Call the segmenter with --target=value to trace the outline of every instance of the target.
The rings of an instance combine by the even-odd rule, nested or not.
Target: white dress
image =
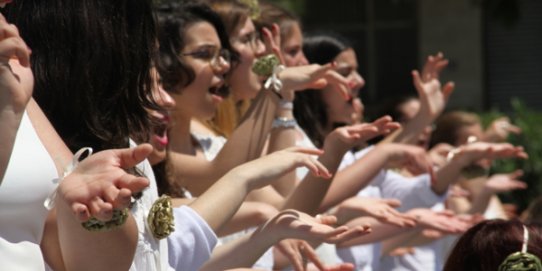
[[[25,111],[17,133],[12,154],[3,180],[0,186],[0,270],[45,270],[45,265],[39,245],[42,238],[45,221],[48,211],[44,206],[44,201],[55,188],[58,175],[54,162],[40,140]]]
[[[141,163],[137,165],[138,170],[149,179],[150,183],[149,187],[144,190],[142,197],[138,200],[136,202],[132,208],[132,212],[138,228],[138,242],[133,262],[129,270],[132,271],[159,271],[172,270],[168,262],[168,247],[166,239],[158,240],[153,236],[147,224],[147,217],[152,205],[158,198],[157,186],[152,168],[147,159]],[[130,141],[131,148],[135,146],[134,142]]]

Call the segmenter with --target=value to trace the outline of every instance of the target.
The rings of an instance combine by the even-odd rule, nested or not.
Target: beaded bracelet
[[[278,118],[275,118],[272,124],[272,128],[292,128],[296,127],[297,123],[295,119],[286,118],[280,117],[276,117]]]
[[[292,101],[284,100],[280,100],[278,105],[280,109],[291,110],[293,110],[293,103]]]

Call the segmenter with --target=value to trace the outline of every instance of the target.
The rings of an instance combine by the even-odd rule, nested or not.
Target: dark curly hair
[[[193,70],[184,62],[183,58],[179,55],[187,43],[184,38],[186,29],[192,24],[200,22],[208,22],[216,29],[222,48],[229,50],[232,56],[232,62],[236,62],[238,55],[232,50],[225,27],[220,17],[207,5],[196,1],[179,1],[181,2],[170,3],[159,5],[155,10],[158,23],[158,32],[159,54],[156,60],[156,66],[161,78],[162,85],[165,90],[172,92],[179,92],[182,88],[187,86],[193,81],[195,76]]]

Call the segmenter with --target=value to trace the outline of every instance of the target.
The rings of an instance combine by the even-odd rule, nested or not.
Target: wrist
[[[297,123],[295,119],[291,117],[276,117],[273,122],[271,128],[274,129],[288,129],[295,128],[297,125]]]

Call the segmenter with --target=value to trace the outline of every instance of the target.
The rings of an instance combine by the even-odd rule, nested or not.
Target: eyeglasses
[[[193,52],[185,53],[181,54],[184,56],[189,56],[209,62],[212,68],[218,70],[223,68],[227,65],[231,63],[231,54],[229,50],[223,48],[218,50],[212,47],[205,48],[199,49]]]
[[[237,38],[232,39],[232,42],[236,42],[234,41],[240,42],[240,43],[249,45],[254,51],[257,50],[258,47],[260,42],[261,42],[259,33],[256,31],[254,31],[247,34]]]

